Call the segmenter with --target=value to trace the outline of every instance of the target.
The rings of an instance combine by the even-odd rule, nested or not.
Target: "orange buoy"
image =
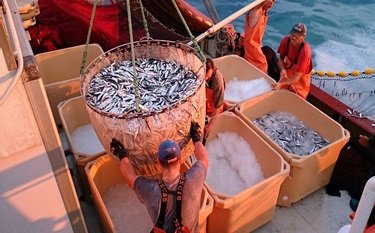
[[[336,74],[334,72],[330,71],[329,70],[326,74],[327,76],[332,77],[336,76]]]
[[[350,74],[353,76],[358,76],[362,73],[358,70],[353,70]]]
[[[373,74],[375,72],[374,69],[370,68],[368,68],[363,72],[366,74]]]
[[[344,71],[341,71],[337,74],[341,77],[345,77],[348,76],[348,73]]]
[[[321,70],[319,70],[318,72],[317,70],[317,74],[320,76],[323,76],[327,74],[323,71]]]

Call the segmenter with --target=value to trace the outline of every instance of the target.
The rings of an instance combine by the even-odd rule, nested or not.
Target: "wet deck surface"
[[[289,207],[290,208],[282,207],[277,207],[275,215],[272,221],[266,224],[254,231],[256,233],[302,233],[300,232],[309,233],[337,233],[342,226],[352,223],[348,216],[351,212],[349,205],[350,198],[347,192],[341,192],[341,197],[335,197],[327,195],[324,188],[317,191]]]

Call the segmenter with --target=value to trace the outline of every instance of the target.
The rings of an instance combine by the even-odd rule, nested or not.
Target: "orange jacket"
[[[268,19],[268,16],[266,15],[266,11],[261,8],[249,11],[245,18],[244,45],[245,53],[244,58],[248,61],[267,74],[268,67],[266,58],[261,49],[262,45],[262,41],[265,31]],[[259,17],[255,25],[250,25],[253,18],[251,17]]]
[[[278,49],[278,53],[279,53],[282,60],[287,56],[292,63],[291,67],[285,67],[287,73],[287,77],[289,78],[293,77],[296,72],[303,73],[299,80],[292,84],[287,86],[286,88],[296,93],[302,97],[306,99],[310,89],[312,64],[312,52],[309,44],[306,42],[299,47],[295,47],[290,44],[289,41],[290,36],[285,36],[282,40]],[[281,79],[280,82],[285,81],[285,80]]]

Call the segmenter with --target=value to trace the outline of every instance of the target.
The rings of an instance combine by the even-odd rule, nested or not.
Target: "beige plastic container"
[[[247,233],[252,231],[264,224],[272,220],[274,213],[281,183],[283,182],[289,173],[289,165],[285,162],[280,154],[275,150],[242,120],[233,113],[227,112],[219,115],[213,126],[212,130],[207,140],[207,144],[216,137],[219,132],[234,132],[244,138],[251,147],[254,152],[263,172],[265,179],[251,187],[233,196],[227,196],[216,192],[206,183],[207,189],[214,199],[214,210],[208,218],[208,233],[225,232],[242,232]]]
[[[112,156],[108,155],[104,155],[96,160],[89,162],[85,168],[92,193],[93,198],[99,217],[101,225],[105,233],[115,233],[116,231],[115,227],[103,199],[104,194],[112,187],[113,187],[120,183],[125,182],[119,169],[119,162]],[[213,200],[206,189],[204,188],[202,192],[201,199],[201,205],[199,213],[199,225],[201,233],[206,233],[206,223],[207,218],[211,213],[213,209]],[[184,165],[182,170],[186,170],[188,165]],[[149,218],[148,214],[147,216],[138,216],[141,218]],[[136,232],[128,232],[131,233],[138,233]],[[126,232],[120,232],[123,233],[128,233]],[[147,230],[150,231],[151,229]]]
[[[235,113],[239,116],[266,141],[283,156],[286,161],[290,164],[290,175],[281,186],[280,193],[277,204],[283,206],[287,207],[303,198],[322,187],[328,184],[334,168],[336,161],[341,150],[348,141],[350,137],[350,133],[339,124],[330,118],[318,109],[300,97],[289,91],[280,90],[271,92],[247,101],[241,104],[236,108]],[[252,123],[253,120],[266,114],[275,111],[283,111],[292,113],[304,123],[308,127],[319,133],[322,137],[329,141],[329,145],[309,155],[303,156],[288,153],[272,140],[259,128]]]
[[[80,95],[80,68],[82,61],[83,52],[86,46],[84,45],[42,53],[35,56],[36,60],[45,88],[54,118],[57,125],[61,125],[61,120],[58,112],[57,105],[62,101]],[[102,48],[97,44],[89,44],[87,50],[87,55],[85,67],[87,67],[96,57],[100,56],[103,52]]]
[[[224,78],[227,83],[235,78],[242,81],[249,81],[253,80],[258,79],[262,76],[267,82],[267,83],[271,85],[275,83],[275,80],[273,79],[255,66],[250,63],[243,58],[239,56],[235,55],[229,55],[225,56],[213,59],[215,65],[222,74]],[[244,100],[240,102],[227,101],[236,104],[246,101]]]
[[[58,107],[59,115],[61,119],[63,127],[67,137],[68,144],[72,151],[77,167],[79,175],[80,176],[83,188],[83,192],[87,200],[91,199],[90,198],[90,189],[84,168],[88,162],[92,161],[105,154],[105,150],[101,145],[99,140],[93,140],[93,142],[97,141],[98,145],[92,145],[91,149],[92,148],[97,148],[89,154],[88,151],[83,150],[74,146],[78,142],[74,142],[72,136],[73,132],[78,128],[86,125],[91,124],[91,122],[85,107],[85,103],[82,96],[78,96],[60,103]],[[97,138],[96,134],[92,134],[94,135],[86,136],[89,138]]]

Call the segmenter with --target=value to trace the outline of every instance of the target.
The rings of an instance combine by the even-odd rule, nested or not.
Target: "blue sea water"
[[[308,34],[306,40],[310,43],[313,50],[313,62],[315,70],[334,71],[334,72],[345,71],[351,71],[357,69],[362,71],[367,68],[375,68],[375,22],[373,14],[375,10],[375,0],[278,0],[274,6],[269,10],[269,19],[265,36],[263,41],[263,45],[268,45],[277,50],[280,41],[283,36],[289,33],[290,29],[295,23],[302,22],[306,24],[308,28]],[[212,0],[216,6],[220,19],[224,19],[243,7],[252,2],[248,0]],[[189,3],[208,15],[202,0],[188,0]],[[238,32],[243,32],[244,19],[244,15],[232,22]]]

